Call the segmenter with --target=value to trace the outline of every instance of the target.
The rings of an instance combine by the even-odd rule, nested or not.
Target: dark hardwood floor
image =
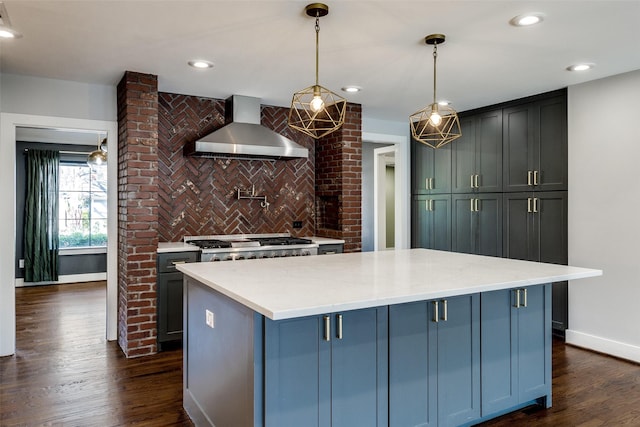
[[[17,356],[0,358],[0,426],[97,426],[192,426],[182,407],[182,354],[180,350],[164,352],[154,356],[126,360],[115,342],[105,342],[105,283],[87,283],[70,285],[23,288],[16,289],[17,321]],[[482,426],[572,426],[592,427],[605,426],[640,426],[640,365],[565,345],[556,339],[553,348],[553,407],[549,409],[528,408],[482,424]]]
[[[117,426],[192,426],[191,422],[182,408],[182,350],[163,352],[158,355],[127,360],[116,343],[105,341],[106,286],[105,282],[21,288],[16,289],[17,339],[17,352],[15,356],[0,358],[0,426],[94,426],[98,427]]]

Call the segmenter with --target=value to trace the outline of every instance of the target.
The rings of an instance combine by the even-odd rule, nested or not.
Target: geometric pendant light
[[[329,10],[328,5],[321,3],[313,3],[306,6],[305,11],[308,16],[315,17],[316,45],[316,55],[315,84],[293,94],[288,120],[289,126],[317,139],[335,131],[343,125],[345,119],[346,105],[347,100],[319,84],[318,76],[319,72],[319,18],[328,14]]]
[[[409,118],[412,135],[414,139],[433,148],[438,148],[458,138],[462,135],[458,116],[455,110],[448,105],[442,105],[438,104],[436,96],[436,73],[437,45],[444,43],[445,39],[445,35],[439,34],[433,34],[425,37],[425,43],[429,45],[433,45],[433,103],[422,109],[412,114]]]

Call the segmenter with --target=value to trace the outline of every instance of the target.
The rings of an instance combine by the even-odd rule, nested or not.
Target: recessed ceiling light
[[[544,14],[535,12],[537,13],[529,13],[516,16],[512,18],[509,22],[511,25],[519,27],[530,26],[541,23],[544,18]]]
[[[206,69],[215,67],[213,63],[205,60],[193,60],[188,62],[189,65],[195,68],[202,69]]]
[[[362,89],[361,87],[355,86],[346,86],[341,88],[342,90],[343,91],[351,93],[355,93],[361,91]]]
[[[594,67],[594,64],[590,63],[581,63],[577,64],[574,64],[566,68],[569,71],[586,71]]]

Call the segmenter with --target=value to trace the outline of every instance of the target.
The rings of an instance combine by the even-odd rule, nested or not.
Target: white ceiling
[[[320,19],[320,84],[363,106],[365,117],[406,121],[408,115],[432,102],[432,48],[423,44],[426,34],[445,33],[448,41],[438,49],[438,96],[450,100],[455,110],[462,111],[625,72],[640,69],[640,0],[474,1],[329,1],[330,14]],[[115,86],[126,70],[158,75],[160,91],[220,98],[235,94],[260,97],[263,104],[288,106],[293,92],[314,84],[314,20],[303,13],[306,1],[191,1],[187,0],[71,1],[4,0],[13,27],[24,35],[20,39],[1,42],[0,66],[3,73],[29,75]],[[519,29],[508,24],[511,17],[527,12],[543,12],[546,17],[542,25]],[[584,73],[568,72],[565,67],[580,61],[595,63],[595,68]],[[186,64],[191,59],[207,59],[216,65],[210,70],[195,70]],[[346,85],[361,85],[363,92],[348,95],[339,89]]]

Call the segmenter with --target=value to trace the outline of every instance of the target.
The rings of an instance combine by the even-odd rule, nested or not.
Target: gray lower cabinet
[[[158,349],[161,350],[168,344],[178,344],[182,340],[183,328],[183,274],[176,269],[175,265],[179,263],[192,262],[197,262],[198,252],[177,252],[175,253],[159,253],[157,259],[157,284],[156,288],[157,296],[157,337]]]
[[[516,289],[481,293],[482,402],[482,415],[488,416],[535,402],[547,406],[551,406],[551,285],[540,285]]]
[[[375,426],[385,426],[387,417],[387,307],[383,307],[279,321],[265,320],[265,365],[264,382],[265,426],[281,427],[290,426],[318,426],[349,427],[358,425]]]
[[[503,210],[501,193],[476,193],[474,194],[453,194],[452,199],[452,251],[466,253],[502,257],[502,220]]]
[[[393,305],[389,307],[389,426],[458,426],[479,419],[481,415],[480,401],[480,294],[475,294],[430,301]]]
[[[422,195],[414,196],[412,206],[412,224],[411,247],[441,250],[451,250],[451,194],[445,194],[443,195]]]
[[[342,243],[331,243],[329,244],[319,244],[318,251],[318,255],[325,255],[343,253],[344,251],[344,244]]]

